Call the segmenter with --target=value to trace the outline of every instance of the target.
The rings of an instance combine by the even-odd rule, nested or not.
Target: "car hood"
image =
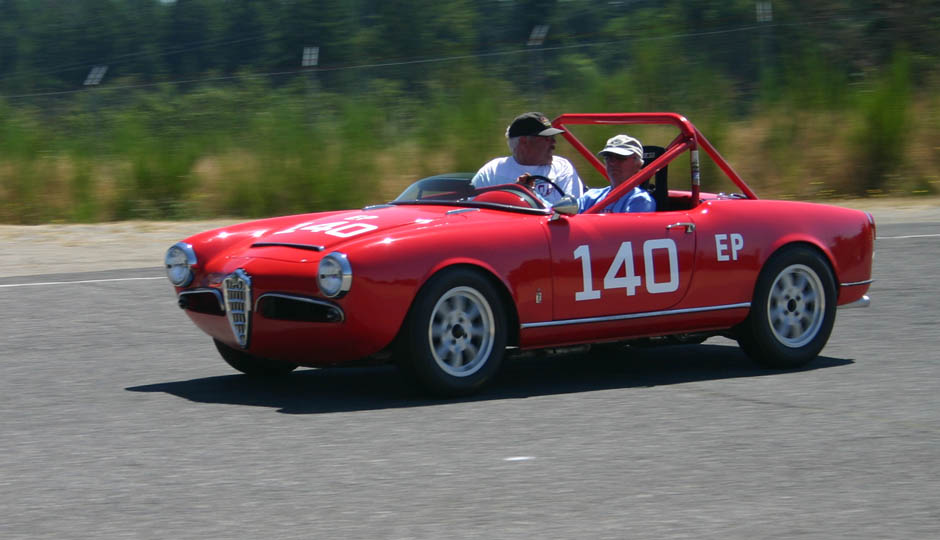
[[[484,215],[496,217],[502,213],[504,219],[511,219],[511,212],[485,212],[478,209],[433,205],[418,205],[384,206],[319,214],[308,214],[263,220],[212,232],[214,237],[239,237],[226,250],[229,257],[263,258],[296,262],[306,262],[320,258],[314,253],[329,253],[351,243],[365,244],[384,241],[401,235],[417,233],[423,229],[435,228],[469,220],[487,219]]]

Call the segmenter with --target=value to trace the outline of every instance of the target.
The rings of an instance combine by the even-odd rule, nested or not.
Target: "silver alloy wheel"
[[[787,267],[777,275],[770,289],[767,308],[768,321],[774,336],[781,344],[791,348],[798,348],[805,345],[814,339],[824,322],[826,310],[825,301],[825,290],[821,280],[814,270],[804,264],[794,264]]]
[[[494,315],[486,298],[475,288],[460,286],[449,290],[439,298],[432,311],[428,332],[432,354],[437,365],[447,374],[456,377],[466,377],[475,373],[485,365],[492,352],[496,327]]]

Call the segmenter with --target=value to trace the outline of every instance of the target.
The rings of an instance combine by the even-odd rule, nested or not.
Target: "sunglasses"
[[[629,159],[638,157],[632,154],[626,156],[615,154],[609,153],[605,153],[603,156],[605,160],[616,161],[624,161]]]

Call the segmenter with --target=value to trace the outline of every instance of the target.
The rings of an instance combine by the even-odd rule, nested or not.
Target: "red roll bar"
[[[758,199],[756,195],[696,127],[683,116],[673,112],[659,112],[657,113],[616,113],[564,114],[556,118],[552,123],[556,127],[564,130],[563,137],[584,156],[586,160],[606,178],[606,168],[600,161],[566,126],[573,125],[673,125],[679,130],[679,134],[667,147],[665,153],[648,165],[627,181],[611,191],[606,199],[615,200],[637,185],[649,179],[659,170],[687,150],[691,151],[691,172],[692,200],[697,201],[700,191],[698,149],[702,148],[737,187],[750,199]],[[604,206],[603,201],[584,213],[598,213]]]

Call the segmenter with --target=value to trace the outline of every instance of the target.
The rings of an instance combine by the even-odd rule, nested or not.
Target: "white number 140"
[[[645,285],[648,292],[654,294],[675,292],[679,286],[678,258],[676,245],[672,239],[653,239],[643,242],[643,252]],[[627,241],[622,243],[604,278],[604,289],[624,288],[627,296],[635,296],[637,288],[643,284],[643,278],[635,273],[632,242]],[[576,292],[575,301],[599,299],[602,292],[593,288],[590,249],[588,245],[580,245],[574,252],[574,257],[581,260],[583,286],[581,291]],[[669,262],[669,281],[655,282],[654,259],[653,254],[655,250],[667,250]]]

